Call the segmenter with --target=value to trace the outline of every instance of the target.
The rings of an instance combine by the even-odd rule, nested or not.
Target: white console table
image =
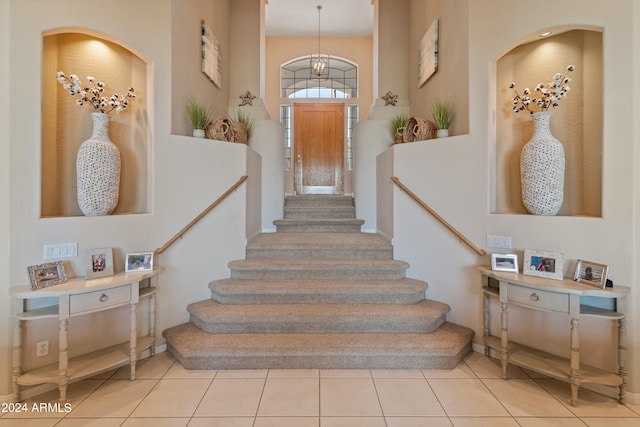
[[[630,288],[616,285],[612,288],[601,289],[568,279],[555,280],[502,271],[492,271],[490,267],[478,267],[481,273],[484,298],[484,333],[485,355],[489,357],[491,348],[501,353],[502,378],[507,379],[507,367],[509,363],[558,379],[569,382],[571,387],[571,404],[576,407],[579,387],[583,383],[600,384],[617,388],[620,403],[624,403],[627,378],[625,363],[626,353],[625,304]],[[508,323],[508,308],[512,304],[538,310],[565,313],[569,314],[570,340],[569,347],[571,357],[567,359],[510,341]],[[589,317],[618,322],[618,373],[611,372],[580,363],[579,324],[581,317]],[[489,300],[492,296],[499,299],[501,310],[501,332],[499,337],[490,335],[490,305]],[[581,304],[581,297],[591,297],[607,299],[613,302],[613,309],[605,309]]]
[[[70,381],[78,380],[129,363],[131,368],[131,380],[135,379],[135,367],[138,354],[147,348],[154,355],[155,331],[155,295],[157,288],[158,270],[146,272],[119,273],[113,276],[89,280],[82,278],[74,278],[62,284],[33,291],[29,285],[9,288],[14,304],[13,360],[12,382],[14,399],[20,401],[20,386],[30,386],[46,383],[57,383],[60,391],[60,401],[65,403],[67,387]],[[131,310],[129,323],[130,333],[126,342],[69,359],[68,337],[69,331],[68,325],[70,317],[79,316],[120,307],[130,304]],[[30,320],[57,319],[59,324],[59,351],[58,362],[26,372],[22,372],[22,339],[23,327],[27,327]],[[139,300],[146,297],[150,298],[149,311],[149,331],[147,336],[137,337],[136,310]],[[59,304],[29,310],[27,302],[43,298],[56,298]],[[142,281],[149,279],[149,286],[140,286]]]

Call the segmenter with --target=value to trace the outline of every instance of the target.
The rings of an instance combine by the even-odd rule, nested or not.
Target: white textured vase
[[[92,137],[81,144],[77,156],[76,166],[77,172],[77,197],[79,206],[84,215],[90,216],[107,215],[111,214],[118,203],[119,195],[121,160],[118,148],[109,139],[109,115],[102,113],[91,113],[94,125]]]
[[[531,139],[522,149],[520,161],[522,196],[523,203],[528,212],[535,215],[556,215],[560,209],[563,201],[565,161],[565,156],[563,146],[550,132],[550,122],[551,112],[539,112],[533,114],[534,133]]]

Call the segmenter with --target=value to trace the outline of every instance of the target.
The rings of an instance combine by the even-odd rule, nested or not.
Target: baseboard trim
[[[615,399],[618,399],[618,394],[615,388],[603,385],[597,384],[585,384],[580,387]],[[626,390],[625,394],[625,398],[626,402],[630,403],[635,405],[640,404],[640,393],[632,393]],[[473,351],[479,353],[484,354],[485,350],[485,346],[481,344],[473,343],[472,346]],[[500,359],[496,354],[495,356],[495,351],[492,350],[493,353],[492,358]]]

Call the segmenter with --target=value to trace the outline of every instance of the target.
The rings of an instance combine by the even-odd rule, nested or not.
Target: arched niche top
[[[135,47],[124,41],[108,34],[87,28],[71,27],[63,27],[59,28],[51,29],[42,32],[43,39],[49,36],[53,36],[61,34],[78,34],[90,37],[96,40],[100,40],[114,44],[130,52],[130,53],[146,63],[149,63],[149,61],[142,52],[138,51]]]
[[[75,161],[79,145],[92,135],[92,123],[90,113],[96,111],[88,105],[78,106],[75,97],[70,96],[56,80],[57,71],[62,71],[67,75],[76,74],[85,86],[89,84],[87,77],[91,76],[105,84],[105,95],[124,94],[130,86],[134,88],[137,98],[121,113],[112,112],[109,130],[110,138],[120,150],[121,160],[120,198],[114,214],[145,213],[149,212],[148,197],[148,157],[149,151],[147,101],[149,97],[147,92],[148,66],[146,61],[123,43],[109,36],[92,31],[76,28],[45,31],[42,38],[43,64],[42,73],[41,208],[41,217],[61,217],[82,215],[77,202]]]
[[[558,215],[569,216],[589,216],[600,217],[602,210],[603,97],[603,29],[594,27],[583,28],[575,27],[544,28],[519,43],[496,61],[496,133],[495,182],[492,189],[493,213],[526,214],[522,199],[520,185],[520,151],[532,135],[533,129],[531,117],[527,112],[514,113],[512,109],[513,90],[508,88],[512,81],[521,91],[527,87],[532,90],[539,83],[545,84],[557,73],[565,73],[568,65],[574,65],[576,70],[569,74],[571,81],[568,97],[560,101],[558,108],[552,108],[551,132],[563,144],[566,160],[564,198],[563,204]],[[553,32],[545,37],[538,36],[549,31]]]

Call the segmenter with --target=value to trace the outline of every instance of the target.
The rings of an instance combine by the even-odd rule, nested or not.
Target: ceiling
[[[371,36],[373,32],[373,7],[371,0],[269,0],[265,6],[266,36],[318,36],[318,5],[322,6],[320,19],[321,36]]]

